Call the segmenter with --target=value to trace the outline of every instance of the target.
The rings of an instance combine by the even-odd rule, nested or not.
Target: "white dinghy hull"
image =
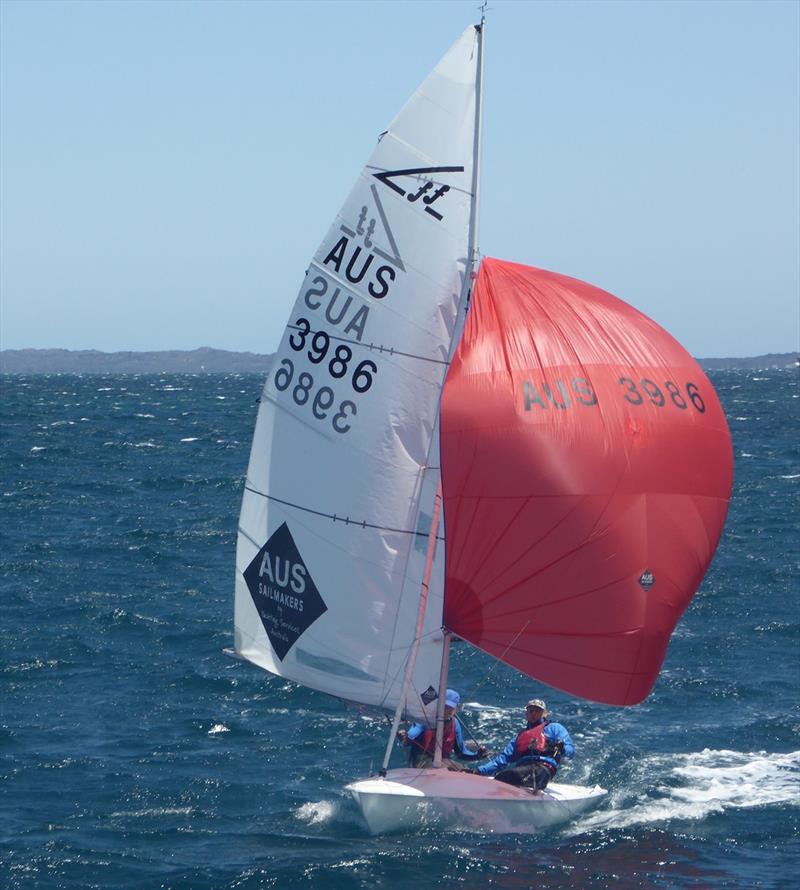
[[[515,787],[486,777],[443,769],[398,769],[388,771],[385,777],[375,777],[359,781],[346,786],[358,804],[372,835],[432,826],[497,833],[532,833],[562,824],[595,808],[606,794],[606,790],[598,786],[592,788],[556,783],[550,784],[544,792],[537,792]]]

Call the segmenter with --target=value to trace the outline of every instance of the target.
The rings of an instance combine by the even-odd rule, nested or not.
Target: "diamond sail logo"
[[[647,591],[653,586],[655,582],[655,578],[653,572],[648,569],[644,571],[638,580],[640,585],[643,589]]]
[[[420,695],[421,700],[425,706],[429,705],[430,703],[438,698],[438,694],[432,685],[428,685],[430,686]]]
[[[328,609],[325,604],[298,550],[286,523],[283,523],[267,541],[243,573],[244,578],[271,644],[279,660],[283,660],[296,641]]]

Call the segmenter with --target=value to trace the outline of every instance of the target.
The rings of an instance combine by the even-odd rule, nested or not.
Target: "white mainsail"
[[[477,30],[471,26],[445,55],[383,135],[307,271],[261,399],[241,511],[236,557],[235,648],[238,654],[273,673],[352,702],[393,711],[401,700],[404,670],[414,641],[434,497],[439,483],[437,423],[440,394],[471,268],[470,226],[474,219],[473,165],[476,146]],[[423,633],[408,694],[401,706],[409,718],[425,717],[426,690],[439,687],[444,547],[441,539],[434,560]]]

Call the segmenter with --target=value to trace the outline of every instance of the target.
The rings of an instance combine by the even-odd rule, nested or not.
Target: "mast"
[[[482,131],[483,51],[483,30],[485,18],[482,13],[481,23],[475,26],[477,37],[477,45],[475,125],[473,142],[472,199],[470,211],[467,255],[459,307],[466,307],[472,287],[472,272],[478,256],[477,250],[479,213],[480,151]],[[386,774],[413,673],[420,642],[441,515],[442,493],[440,480],[437,490],[428,540],[426,567],[421,588],[415,637],[407,662],[400,699],[395,710],[380,775]],[[437,729],[435,756],[434,765],[441,765],[441,744],[444,716],[444,702],[448,671],[450,634],[444,630],[439,696],[436,719]],[[448,359],[452,358],[463,328],[463,318],[457,318],[450,345]]]
[[[451,638],[451,632],[444,630],[439,688],[439,697],[437,702],[436,723],[436,734],[433,765],[434,769],[442,766],[442,745],[444,730],[447,680],[449,669],[449,657]]]
[[[482,139],[483,83],[483,47],[485,20],[484,10],[486,6],[485,2],[482,8],[482,16],[480,24],[476,26],[478,50],[478,58],[476,82],[476,121],[473,148],[473,194],[474,198],[471,209],[469,243],[470,263],[468,280],[471,291],[471,279],[472,267],[478,262],[478,245],[480,206],[480,182]]]
[[[464,289],[461,304],[467,312],[473,281],[473,268],[478,262],[478,237],[480,206],[480,185],[482,129],[483,89],[483,47],[486,3],[481,7],[482,13],[481,22],[476,27],[478,57],[476,79],[476,94],[475,125],[473,147],[473,174],[472,189],[473,199],[471,207],[469,227],[469,254],[465,271]],[[449,653],[452,633],[443,627],[443,644],[436,718],[436,734],[433,767],[442,767],[442,744],[444,729],[444,718],[445,699],[449,668]],[[459,339],[461,327],[457,324],[450,352],[451,359]]]

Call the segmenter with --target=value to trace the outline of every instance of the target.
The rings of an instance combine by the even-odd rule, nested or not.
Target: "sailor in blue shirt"
[[[460,702],[460,694],[452,689],[446,689],[444,716],[445,720],[442,742],[442,753],[444,764],[449,769],[459,770],[463,768],[452,756],[467,760],[478,759],[486,755],[486,749],[480,745],[475,751],[465,745],[461,725],[456,715]],[[416,722],[409,729],[407,733],[400,731],[397,736],[410,747],[409,758],[410,765],[416,767],[426,767],[432,764],[434,755],[436,733],[435,728]]]
[[[528,702],[526,707],[527,727],[510,741],[502,752],[474,771],[481,775],[496,774],[494,779],[518,786],[523,786],[542,790],[555,774],[562,757],[573,758],[575,751],[574,745],[566,729],[562,724],[548,721],[545,702],[540,699],[535,699]]]

